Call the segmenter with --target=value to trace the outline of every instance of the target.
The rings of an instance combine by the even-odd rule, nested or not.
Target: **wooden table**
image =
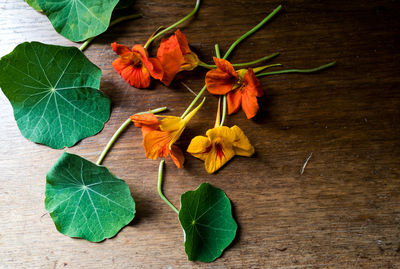
[[[98,244],[70,238],[59,233],[44,208],[45,174],[63,152],[27,141],[21,134],[13,118],[13,111],[6,97],[0,92],[0,268],[400,268],[400,74],[399,70],[400,52],[400,5],[398,1],[337,0],[333,1],[298,0],[294,1],[204,0],[197,16],[180,27],[201,59],[210,63],[217,42],[224,52],[236,38],[256,24],[279,3],[284,5],[283,11],[270,23],[240,45],[231,56],[233,62],[242,62],[280,51],[281,55],[274,62],[283,64],[285,68],[309,68],[337,60],[337,67],[311,75],[291,74],[262,78],[265,95],[261,101],[261,111],[255,120],[246,120],[243,111],[227,118],[227,126],[238,125],[243,129],[257,150],[253,158],[236,157],[223,169],[214,175],[206,174],[203,162],[186,154],[185,169],[179,170],[168,159],[164,185],[165,195],[178,206],[180,195],[206,181],[224,190],[232,201],[239,230],[237,237],[221,258],[210,264],[188,261],[184,252],[183,234],[176,214],[159,198],[156,188],[158,162],[145,158],[141,143],[140,131],[132,126],[123,134],[105,159],[104,165],[128,183],[137,206],[136,218],[115,237]],[[135,6],[144,15],[143,19],[126,22],[112,28],[97,38],[85,52],[88,58],[102,69],[101,90],[112,99],[112,116],[99,134],[85,139],[67,151],[95,161],[109,139],[122,122],[133,113],[161,106],[169,106],[169,115],[181,115],[194,96],[182,86],[181,81],[197,92],[202,87],[206,70],[202,69],[180,74],[175,82],[168,88],[155,81],[147,91],[129,87],[113,69],[111,63],[116,57],[109,45],[114,41],[129,45],[144,43],[154,30],[162,25],[167,26],[191,11],[194,1],[180,0],[137,0]],[[0,55],[6,55],[20,42],[37,40],[45,43],[78,46],[56,33],[45,16],[36,12],[21,0],[1,0],[0,5],[1,16],[0,33]],[[193,136],[202,134],[214,124],[217,99],[209,94],[205,106],[191,122],[178,144],[185,150]],[[300,171],[305,159],[313,153],[302,175]],[[155,54],[156,42],[150,50]]]

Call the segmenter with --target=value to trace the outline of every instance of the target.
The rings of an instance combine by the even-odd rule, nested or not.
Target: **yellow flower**
[[[208,136],[197,136],[193,138],[187,150],[190,153],[194,156],[204,161],[206,170],[209,173],[214,173],[232,158],[236,155],[250,157],[254,152],[254,148],[250,143],[248,139],[241,129],[237,125],[230,128],[225,126],[220,126],[208,130],[206,134]]]
[[[160,120],[154,114],[150,113],[130,116],[130,119],[134,122],[135,126],[142,129],[143,141],[143,146],[145,150],[146,157],[154,160],[160,157],[170,156],[178,168],[183,168],[184,156],[181,150],[174,144],[180,137],[190,119],[194,116],[204,103],[204,99],[203,102],[186,116],[182,118],[174,116],[157,116],[164,119]]]

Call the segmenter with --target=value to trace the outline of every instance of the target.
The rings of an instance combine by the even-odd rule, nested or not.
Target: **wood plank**
[[[267,77],[261,80],[266,95],[260,100],[261,111],[255,120],[247,120],[242,111],[227,118],[227,126],[237,125],[244,130],[257,151],[253,158],[236,157],[223,169],[214,175],[207,175],[202,162],[186,154],[185,169],[179,170],[167,159],[164,188],[166,196],[179,208],[179,195],[205,181],[225,190],[233,204],[235,217],[239,225],[238,236],[222,257],[210,264],[187,261],[183,244],[183,234],[176,215],[159,197],[156,190],[158,161],[146,159],[143,153],[140,131],[132,126],[121,137],[105,159],[104,165],[128,183],[137,204],[137,217],[114,238],[98,243],[69,238],[59,233],[44,208],[45,175],[62,151],[35,144],[22,137],[14,120],[11,106],[4,95],[0,94],[0,268],[400,268],[400,101],[399,2],[387,0],[370,1],[356,0],[319,1],[293,0],[283,2],[284,10],[270,23],[240,45],[230,58],[235,62],[243,62],[279,51],[281,55],[272,62],[283,64],[285,68],[308,68],[336,60],[337,66],[321,73],[310,75],[293,74]],[[145,15],[143,19],[126,22],[112,28],[97,38],[85,52],[88,58],[102,69],[101,89],[113,102],[111,118],[99,134],[85,139],[67,151],[95,161],[112,134],[132,113],[162,106],[170,107],[169,115],[181,115],[194,96],[181,85],[181,80],[197,92],[202,87],[206,70],[200,69],[180,74],[175,82],[168,88],[154,81],[149,89],[140,90],[130,87],[112,68],[111,63],[116,57],[109,45],[113,41],[128,45],[145,42],[160,25],[167,26],[190,11],[195,1],[136,0],[135,8]],[[225,51],[236,38],[256,24],[269,12],[281,2],[240,0],[223,1],[204,0],[197,16],[180,27],[202,60],[211,63],[215,42]],[[0,3],[2,22],[0,26],[0,55],[5,55],[21,42],[35,40],[50,44],[76,45],[56,33],[45,16],[36,12],[21,0],[9,0]],[[207,102],[188,126],[178,143],[185,150],[193,136],[202,134],[214,124],[217,99],[208,94]],[[311,157],[301,176],[300,169],[311,152]],[[155,54],[158,41],[149,50]]]

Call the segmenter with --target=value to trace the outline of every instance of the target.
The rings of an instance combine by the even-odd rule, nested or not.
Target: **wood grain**
[[[44,208],[45,174],[62,152],[35,144],[22,137],[13,118],[12,108],[4,95],[0,94],[0,268],[400,268],[400,74],[398,66],[400,59],[400,5],[398,1],[382,0],[325,1],[305,0],[278,1],[224,0],[204,0],[196,17],[182,25],[181,29],[188,37],[192,47],[204,61],[211,62],[215,42],[225,51],[234,40],[257,23],[278,4],[283,4],[284,10],[270,23],[240,45],[230,58],[235,62],[242,62],[280,51],[281,55],[274,62],[283,64],[285,68],[310,68],[336,59],[337,67],[312,75],[280,75],[261,79],[265,94],[261,101],[261,111],[255,120],[246,120],[243,111],[227,118],[228,127],[235,124],[243,129],[257,150],[253,158],[236,157],[216,175],[207,175],[203,163],[187,154],[185,169],[179,170],[168,160],[164,188],[167,197],[179,208],[179,195],[205,181],[225,190],[233,204],[235,216],[240,228],[237,238],[218,260],[210,264],[187,261],[183,244],[183,234],[176,215],[158,196],[156,191],[158,162],[146,159],[142,149],[140,131],[132,126],[122,135],[105,160],[104,165],[128,183],[137,204],[137,215],[132,223],[122,230],[116,237],[97,244],[70,238],[58,233]],[[206,70],[199,69],[179,75],[176,81],[168,88],[155,81],[148,90],[134,89],[124,82],[110,64],[116,57],[108,44],[114,41],[128,45],[143,43],[159,25],[167,26],[190,11],[194,1],[138,0],[134,7],[144,14],[144,18],[115,26],[97,38],[85,52],[88,58],[102,69],[101,89],[113,102],[111,118],[99,134],[82,141],[67,151],[95,161],[114,131],[133,113],[161,106],[169,106],[169,115],[181,115],[194,96],[179,83],[184,82],[196,92],[202,87]],[[2,22],[0,26],[0,55],[5,55],[21,42],[35,40],[50,44],[75,45],[54,31],[46,17],[36,12],[21,0],[1,0],[0,7]],[[209,94],[207,102],[185,131],[179,144],[184,150],[193,136],[202,134],[213,125],[217,99]],[[313,154],[301,176],[300,170],[309,153]],[[157,42],[150,48],[155,53]]]

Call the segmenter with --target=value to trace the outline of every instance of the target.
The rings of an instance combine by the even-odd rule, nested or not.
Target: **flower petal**
[[[256,95],[254,96],[260,97],[264,94],[261,84],[259,80],[256,76],[252,68],[249,68],[247,72],[245,73],[244,77],[244,81],[247,85],[246,86],[243,90],[247,92],[251,95]]]
[[[207,155],[210,150],[211,142],[207,137],[201,136],[195,136],[191,141],[187,149],[187,151],[195,157],[200,159],[204,161],[206,159]]]
[[[251,95],[249,92],[245,91],[242,95],[242,108],[246,115],[248,119],[253,118],[257,113],[259,109],[259,104],[258,106],[257,98],[255,95]]]
[[[236,81],[238,76],[232,65],[228,61],[223,59],[219,59],[214,57],[213,59],[217,66],[217,69],[214,69],[207,72],[205,80],[206,85],[209,92],[213,94],[219,95],[223,95],[232,90],[233,87]]]
[[[186,126],[186,122],[179,117],[171,116],[167,116],[169,117],[166,117],[160,121],[160,129],[163,131],[170,133],[171,138],[169,146],[171,149],[172,144],[173,144],[178,140]]]
[[[152,128],[157,129],[159,125],[159,121],[157,117],[152,113],[146,113],[144,114],[137,114],[130,116],[130,118],[134,123],[136,127],[140,127],[145,126],[154,127]]]
[[[132,62],[127,58],[118,58],[114,60],[112,64],[114,68],[117,72],[117,73],[121,75],[122,71],[130,66],[131,66]]]
[[[163,68],[160,61],[156,58],[148,58],[148,62],[144,61],[145,66],[146,66],[150,73],[153,78],[160,80],[162,79],[164,72]],[[151,67],[150,65],[149,63],[151,63]]]
[[[143,141],[143,146],[145,150],[146,157],[154,160],[158,157],[163,157],[168,156],[170,150],[169,149],[169,144],[171,140],[171,135],[167,132],[159,131],[155,130],[150,132],[149,132],[144,136]]]
[[[157,52],[157,56],[164,70],[163,76],[161,80],[166,86],[169,86],[175,76],[180,70],[182,63],[183,65],[184,59],[178,43],[176,39],[173,35],[168,40],[164,39],[161,41],[160,46]]]
[[[253,146],[251,145],[249,140],[242,130],[237,126],[236,125],[230,128],[235,134],[236,136],[235,142],[234,140],[233,144],[233,148],[235,152],[237,155],[249,157],[253,155],[255,150]]]
[[[115,42],[111,44],[113,51],[120,56],[123,57],[129,56],[133,52],[127,46],[118,44],[118,43]]]
[[[221,71],[226,73],[233,77],[238,78],[238,74],[237,73],[234,69],[234,68],[230,62],[224,59],[220,59],[220,58],[213,57],[213,59],[218,69],[222,70]]]
[[[146,49],[142,46],[137,44],[133,46],[132,51],[138,53],[141,57],[141,59],[144,65],[148,70],[148,71],[153,78],[157,79],[161,79],[163,75],[163,71],[162,66],[160,62],[157,58],[149,58]]]
[[[150,84],[151,79],[150,75],[148,71],[144,66],[137,68],[131,65],[121,71],[120,74],[130,85],[135,87],[138,88],[147,88]]]
[[[155,130],[159,130],[159,121],[157,117],[152,113],[145,113],[147,114],[135,115],[129,116],[133,123],[134,121],[135,126],[141,128],[142,133],[143,137],[149,132]]]
[[[178,146],[172,145],[170,152],[169,152],[171,157],[173,161],[177,167],[178,168],[183,168],[184,159],[184,155],[182,151]]]
[[[219,169],[225,164],[232,158],[234,157],[235,153],[230,143],[226,144],[225,144],[223,140],[220,143],[218,148],[216,148],[216,146],[213,142],[213,146],[212,148],[207,155],[206,159],[205,160],[205,168],[208,173],[213,173]]]
[[[191,51],[189,47],[188,41],[185,35],[178,29],[179,30],[175,31],[175,35],[174,35],[176,39],[178,44],[179,44],[180,49],[182,52],[182,54],[189,54]]]
[[[241,107],[242,95],[240,91],[241,90],[234,90],[228,93],[227,94],[227,98],[228,114],[230,115],[237,112],[240,108]]]
[[[225,144],[233,143],[235,141],[236,137],[235,133],[228,127],[226,126],[220,126],[208,130],[206,133],[206,134],[213,143],[217,138],[218,138],[223,140]]]

